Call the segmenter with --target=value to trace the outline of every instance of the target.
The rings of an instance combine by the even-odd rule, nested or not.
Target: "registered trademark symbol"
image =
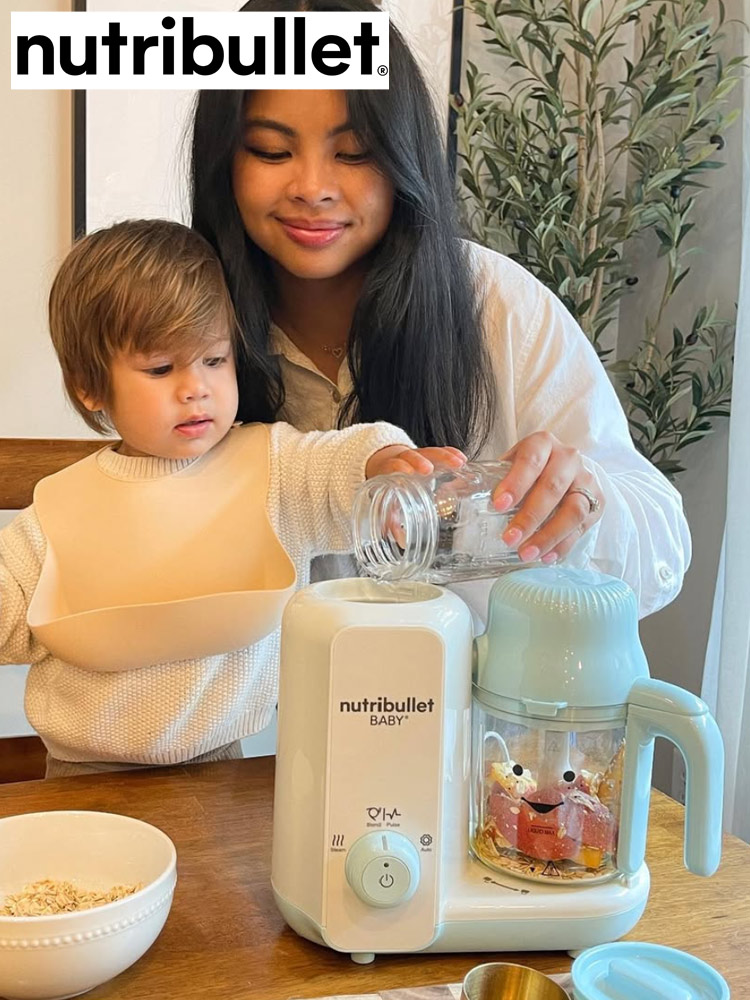
[[[388,67],[384,65],[380,65],[377,71],[379,76],[384,76],[388,74]]]

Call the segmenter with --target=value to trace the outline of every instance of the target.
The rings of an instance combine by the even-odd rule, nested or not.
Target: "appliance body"
[[[649,888],[648,871],[642,859],[635,870],[586,887],[534,882],[488,868],[469,854],[470,797],[474,794],[471,765],[472,666],[473,648],[471,612],[452,592],[421,582],[387,585],[357,578],[316,584],[294,595],[284,613],[271,884],[277,904],[287,923],[302,936],[365,962],[382,952],[576,950],[617,939],[634,927],[645,907]]]

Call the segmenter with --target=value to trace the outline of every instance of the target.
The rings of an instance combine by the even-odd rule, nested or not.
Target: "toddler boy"
[[[33,504],[0,533],[0,662],[30,663],[25,702],[26,714],[49,750],[48,775],[239,757],[239,740],[269,724],[277,699],[281,610],[294,589],[307,583],[313,554],[349,550],[349,517],[354,490],[366,477],[394,471],[431,472],[433,460],[460,466],[465,458],[453,449],[415,450],[406,434],[385,423],[358,425],[341,431],[302,433],[285,424],[236,426],[237,387],[233,355],[240,345],[230,299],[215,251],[196,233],[171,221],[128,221],[82,238],[59,269],[50,296],[50,329],[69,399],[96,432],[115,431],[121,440],[38,484]]]

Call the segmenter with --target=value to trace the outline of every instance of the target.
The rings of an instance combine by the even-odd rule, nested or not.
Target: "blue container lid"
[[[569,709],[599,709],[626,705],[634,683],[650,676],[638,631],[638,604],[634,593],[624,581],[592,570],[580,570],[568,567],[547,567],[538,569],[524,569],[501,575],[493,585],[488,602],[488,623],[486,633],[477,639],[475,680],[481,702],[482,693],[516,703],[538,717],[565,719]]]
[[[683,951],[648,943],[622,942],[598,946],[587,950],[576,958],[572,968],[573,1000],[729,1000],[730,996],[728,985],[721,975],[708,964]]]

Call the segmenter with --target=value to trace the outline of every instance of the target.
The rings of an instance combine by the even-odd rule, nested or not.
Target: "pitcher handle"
[[[655,737],[667,738],[676,746],[684,758],[686,770],[684,861],[686,868],[698,875],[709,876],[715,872],[719,864],[721,852],[724,769],[724,750],[720,731],[707,706],[702,700],[681,688],[658,680],[642,679],[634,684],[629,694],[620,824],[617,854],[617,868],[627,874],[635,874],[644,862],[651,789],[651,778]]]

